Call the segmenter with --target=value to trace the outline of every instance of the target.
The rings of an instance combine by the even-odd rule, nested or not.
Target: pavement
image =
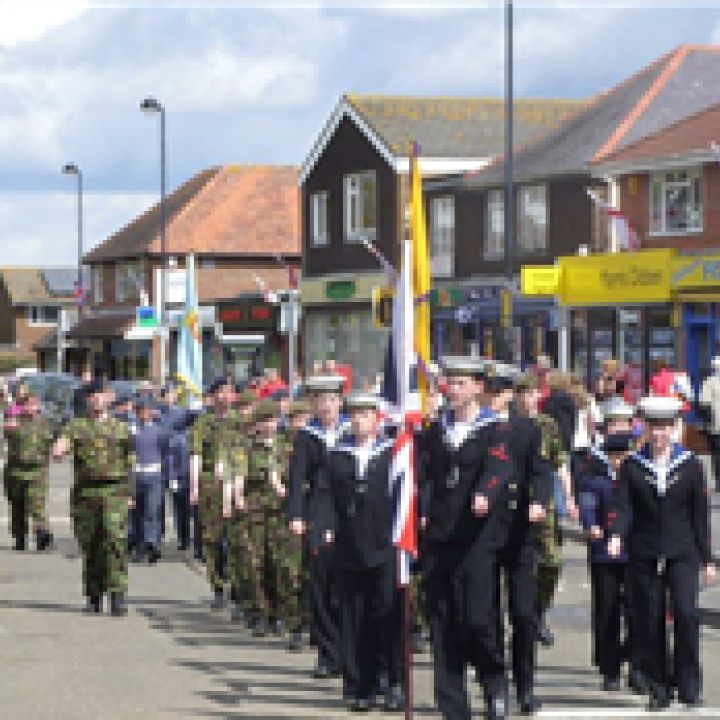
[[[210,593],[202,571],[177,552],[170,530],[163,558],[157,566],[135,565],[130,566],[130,611],[128,617],[88,616],[82,613],[80,560],[67,515],[70,470],[67,464],[52,466],[50,512],[57,541],[52,553],[14,553],[8,533],[4,499],[0,505],[0,718],[11,720],[78,720],[120,720],[140,718],[259,718],[283,720],[290,718],[350,718],[342,701],[339,681],[319,682],[310,677],[315,655],[309,648],[299,654],[286,653],[279,638],[257,640],[231,622],[227,612],[215,613],[209,610]],[[564,545],[565,570],[550,621],[558,639],[554,648],[539,650],[538,692],[544,704],[538,718],[644,718],[644,700],[624,691],[610,695],[599,691],[599,678],[590,666],[589,587],[582,544],[570,541]],[[714,627],[702,628],[707,707],[693,714],[677,707],[659,717],[686,718],[691,716],[720,718],[720,631]],[[426,653],[414,657],[415,718],[438,718],[433,702],[431,656]],[[475,717],[483,717],[479,691],[470,680]],[[375,710],[370,717],[403,717]]]

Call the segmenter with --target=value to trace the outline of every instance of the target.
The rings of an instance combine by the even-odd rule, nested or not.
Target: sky
[[[143,2],[83,0],[0,0],[0,265],[73,264],[76,256],[75,180],[59,172],[65,162],[74,161],[83,169],[86,247],[94,246],[157,200],[159,188],[159,141],[157,117],[141,114],[138,104],[148,94],[157,97],[167,110],[168,187],[172,189],[208,165],[236,163],[300,164],[342,93],[503,96],[503,2],[454,0],[334,3],[308,0],[248,4],[240,2]],[[517,96],[585,98],[610,87],[674,47],[686,43],[720,43],[720,2],[641,0],[611,1],[515,0],[515,85]]]

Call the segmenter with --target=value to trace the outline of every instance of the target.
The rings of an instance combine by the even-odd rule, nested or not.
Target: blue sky
[[[82,166],[85,175],[88,243],[95,244],[153,202],[157,191],[157,123],[137,110],[143,96],[154,93],[167,107],[169,183],[172,188],[200,169],[218,163],[300,163],[342,91],[375,93],[501,96],[503,85],[502,2],[444,3],[442,9],[420,2],[349,4],[290,1],[261,8],[238,3],[101,3],[84,0],[45,2],[0,0],[0,245],[4,264],[60,263],[73,261],[74,233],[72,183],[58,172],[63,162],[73,159]],[[720,11],[710,3],[606,2],[516,2],[516,88],[519,96],[583,98],[609,87],[678,44],[720,42]]]

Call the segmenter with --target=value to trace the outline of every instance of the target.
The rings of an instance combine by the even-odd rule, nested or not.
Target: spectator
[[[258,397],[261,399],[271,398],[277,392],[287,390],[287,386],[280,376],[279,371],[274,368],[268,368],[266,371],[266,377],[258,392]]]
[[[559,372],[550,372],[547,377],[549,392],[549,396],[543,405],[542,412],[555,420],[560,430],[564,450],[567,454],[571,451],[576,423],[576,406],[572,396],[568,393],[570,387],[567,376]]]
[[[710,448],[715,485],[715,490],[720,492],[720,356],[714,356],[711,362],[712,372],[702,385],[698,403],[700,412],[707,424],[707,435]]]

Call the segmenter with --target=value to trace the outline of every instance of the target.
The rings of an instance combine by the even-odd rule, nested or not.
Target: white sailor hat
[[[346,379],[340,375],[316,375],[307,378],[304,385],[304,391],[308,394],[337,393],[341,393]]]
[[[679,417],[682,411],[682,404],[677,398],[662,396],[648,396],[641,399],[639,403],[639,410],[643,417],[650,422],[656,421],[660,422],[665,421],[672,421]]]
[[[380,408],[382,400],[379,396],[371,393],[359,392],[355,392],[348,395],[345,399],[345,406],[348,411],[370,409],[377,410]]]
[[[484,374],[487,367],[487,363],[483,358],[475,356],[444,356],[441,361],[442,372],[446,376],[480,376]]]
[[[518,368],[510,364],[498,361],[495,361],[487,368],[486,373],[490,386],[492,392],[498,392],[513,389],[517,380],[521,373]]]
[[[633,418],[635,414],[635,408],[624,401],[623,397],[613,396],[604,402],[600,408],[604,420],[629,420]]]

